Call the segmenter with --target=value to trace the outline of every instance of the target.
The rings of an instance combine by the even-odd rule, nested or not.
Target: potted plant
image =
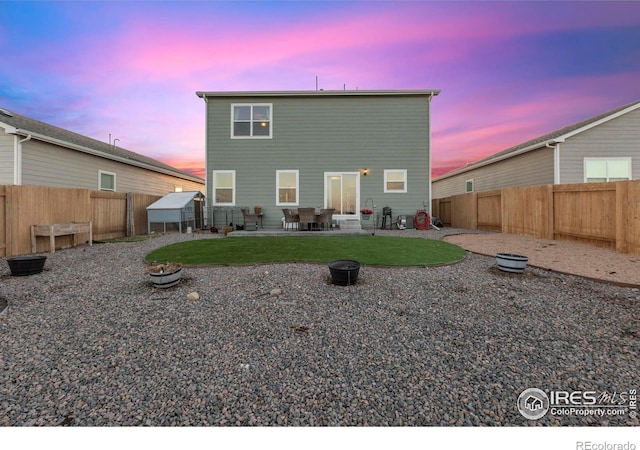
[[[149,270],[150,278],[156,288],[168,288],[174,286],[180,282],[182,265],[179,263],[171,263],[169,262],[165,264],[159,264],[152,266]]]
[[[42,272],[47,258],[46,256],[32,255],[34,256],[21,256],[9,258],[7,260],[12,276],[26,276],[36,274]]]
[[[256,205],[254,205],[254,210],[256,215],[260,215],[262,212],[262,206],[258,204]]]
[[[366,208],[364,208],[360,210],[361,216],[363,220],[368,220],[373,212],[373,210]]]
[[[496,253],[496,260],[498,268],[502,271],[513,273],[523,273],[526,267],[528,262],[528,258],[527,256],[508,253]]]

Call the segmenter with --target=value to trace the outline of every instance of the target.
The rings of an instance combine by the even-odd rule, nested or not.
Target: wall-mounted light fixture
[[[369,169],[365,168],[363,170],[363,175],[366,176],[368,175],[369,171]]]

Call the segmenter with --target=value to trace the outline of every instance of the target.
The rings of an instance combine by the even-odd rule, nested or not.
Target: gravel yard
[[[524,388],[617,393],[639,388],[640,358],[640,290],[604,284],[577,277],[529,267],[523,275],[503,274],[495,269],[495,258],[469,253],[463,262],[448,266],[424,268],[362,268],[357,286],[332,286],[326,265],[300,264],[184,268],[182,283],[165,291],[152,288],[143,257],[152,249],[182,240],[212,238],[210,234],[171,235],[136,243],[98,244],[63,250],[49,256],[43,274],[12,278],[5,260],[0,263],[0,295],[9,305],[0,316],[0,426],[145,426],[241,426],[266,425],[298,426],[639,425],[627,412],[618,416],[556,416],[549,414],[535,422],[522,417],[515,404]],[[418,235],[436,238],[462,230],[446,229],[440,232],[395,232],[403,236]],[[188,293],[199,292],[199,300],[187,300]],[[282,289],[281,296],[268,294],[274,288]]]

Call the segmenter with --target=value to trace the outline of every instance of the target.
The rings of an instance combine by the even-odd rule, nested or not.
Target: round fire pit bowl
[[[44,265],[47,258],[46,256],[21,256],[9,258],[7,260],[12,276],[25,276],[37,274],[43,271]]]
[[[360,264],[358,261],[350,260],[337,260],[329,263],[328,265],[331,275],[333,284],[337,285],[346,286],[356,284],[360,268]]]

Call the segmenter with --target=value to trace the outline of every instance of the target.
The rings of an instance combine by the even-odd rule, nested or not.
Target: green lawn
[[[174,244],[154,250],[146,256],[146,260],[152,262],[178,262],[188,265],[230,265],[297,261],[326,263],[340,259],[354,259],[365,265],[398,266],[425,266],[446,264],[461,260],[465,255],[465,251],[458,246],[442,241],[412,238],[369,236],[284,236],[280,237],[231,237],[188,241]]]

